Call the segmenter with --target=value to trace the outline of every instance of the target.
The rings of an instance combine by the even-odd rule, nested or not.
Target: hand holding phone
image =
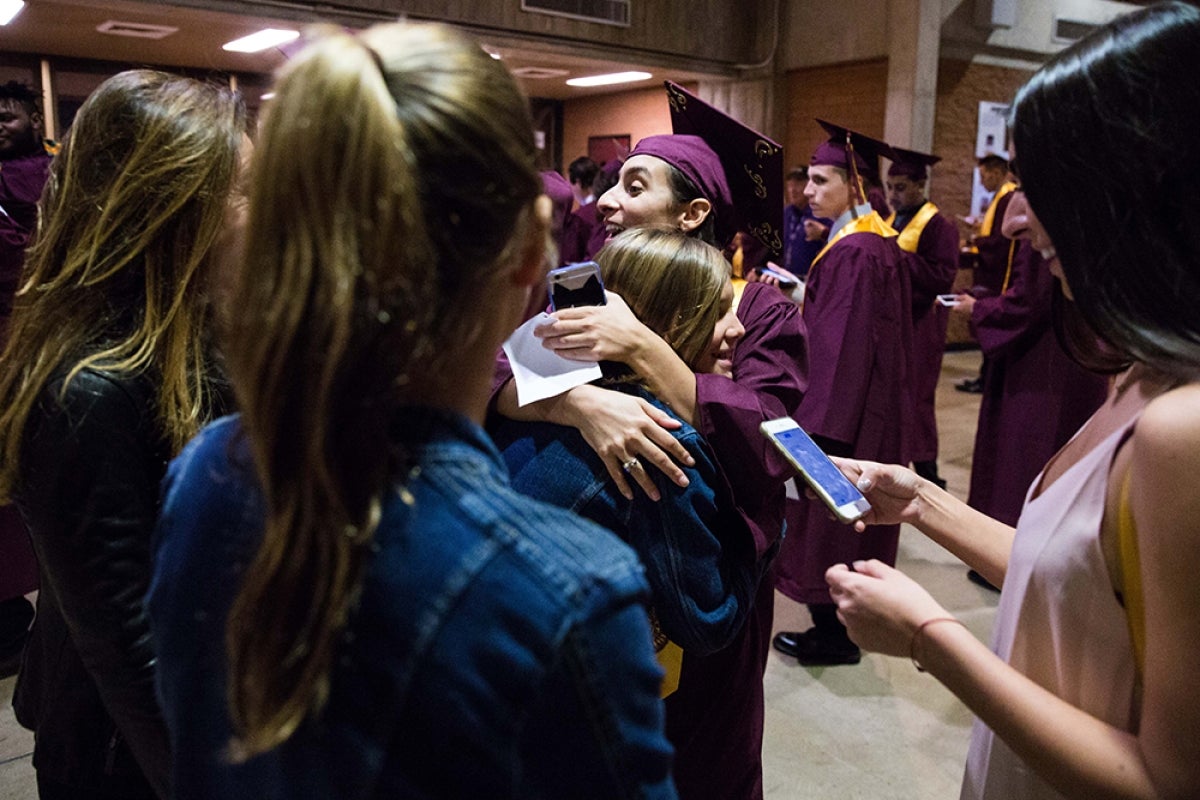
[[[760,426],[761,432],[770,439],[801,475],[810,488],[821,498],[839,520],[848,524],[859,519],[872,507],[861,493],[797,423],[789,417],[763,421]]]
[[[781,286],[797,287],[799,283],[799,279],[794,275],[781,271],[781,268],[769,266],[762,266],[756,269],[760,276],[772,277],[777,280]]]
[[[607,304],[599,266],[594,260],[569,265],[549,271],[547,278],[552,310],[584,306],[597,306]]]

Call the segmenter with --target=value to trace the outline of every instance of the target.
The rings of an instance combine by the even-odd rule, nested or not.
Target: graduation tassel
[[[846,139],[846,148],[851,187],[851,195],[850,212],[853,219],[859,219],[858,206],[866,202],[866,194],[862,179],[857,169],[854,148],[851,133],[847,130]]]

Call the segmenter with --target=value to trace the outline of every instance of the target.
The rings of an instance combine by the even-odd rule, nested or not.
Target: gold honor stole
[[[649,618],[656,658],[664,673],[663,679],[660,688],[660,698],[665,698],[677,690],[681,674],[683,655],[682,649],[675,643],[670,640],[662,630],[659,620],[655,611],[652,607],[649,611]]]
[[[998,189],[985,213],[984,219],[980,227],[979,235],[984,236],[991,236],[995,222],[995,212],[1001,198],[1017,189],[1017,184],[1010,182],[1006,182]]]
[[[844,226],[831,238],[814,259],[809,269],[809,275],[825,254],[839,241],[846,236],[856,233],[865,232],[874,233],[885,238],[898,236],[898,233],[883,220],[876,211],[872,210],[869,214],[853,219]]]
[[[927,201],[918,211],[903,230],[898,233],[898,244],[901,249],[910,253],[916,253],[919,241],[925,227],[932,218],[938,213],[939,209],[931,202]],[[891,226],[897,215],[893,212],[886,221],[887,225]]]

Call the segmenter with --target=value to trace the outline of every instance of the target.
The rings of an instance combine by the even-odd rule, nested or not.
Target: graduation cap
[[[826,165],[850,171],[852,162],[858,172],[878,173],[878,158],[883,157],[895,160],[895,153],[892,147],[884,142],[835,124],[816,118],[817,123],[826,131],[830,138],[816,148],[810,160],[810,165]]]
[[[888,176],[903,176],[915,181],[926,181],[929,176],[929,168],[941,160],[940,156],[894,147],[895,158],[888,170]]]
[[[852,209],[857,203],[865,202],[866,198],[859,176],[863,174],[878,175],[878,159],[884,157],[895,160],[896,156],[892,147],[884,142],[835,124],[816,118],[819,125],[826,131],[830,138],[816,148],[810,160],[810,166],[825,165],[848,171],[852,189]],[[858,200],[853,199],[854,191],[858,196]]]
[[[556,208],[564,206],[569,211],[574,198],[570,183],[559,172],[552,170],[545,170],[540,173],[542,180],[544,193],[549,197]]]
[[[674,133],[668,136],[652,136],[641,140],[629,155],[643,154],[658,157],[682,172],[712,204],[715,217],[715,231],[719,246],[725,246],[739,229],[748,232],[777,254],[782,251],[783,171],[782,146],[720,111],[671,81],[665,81]]]

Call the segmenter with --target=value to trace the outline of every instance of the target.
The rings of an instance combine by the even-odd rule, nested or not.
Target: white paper
[[[542,341],[533,335],[533,328],[554,321],[551,316],[543,312],[530,319],[516,330],[503,345],[503,349],[510,363],[517,388],[519,406],[558,395],[576,386],[591,382],[602,377],[601,369],[596,362],[583,362],[567,359],[542,345]]]

